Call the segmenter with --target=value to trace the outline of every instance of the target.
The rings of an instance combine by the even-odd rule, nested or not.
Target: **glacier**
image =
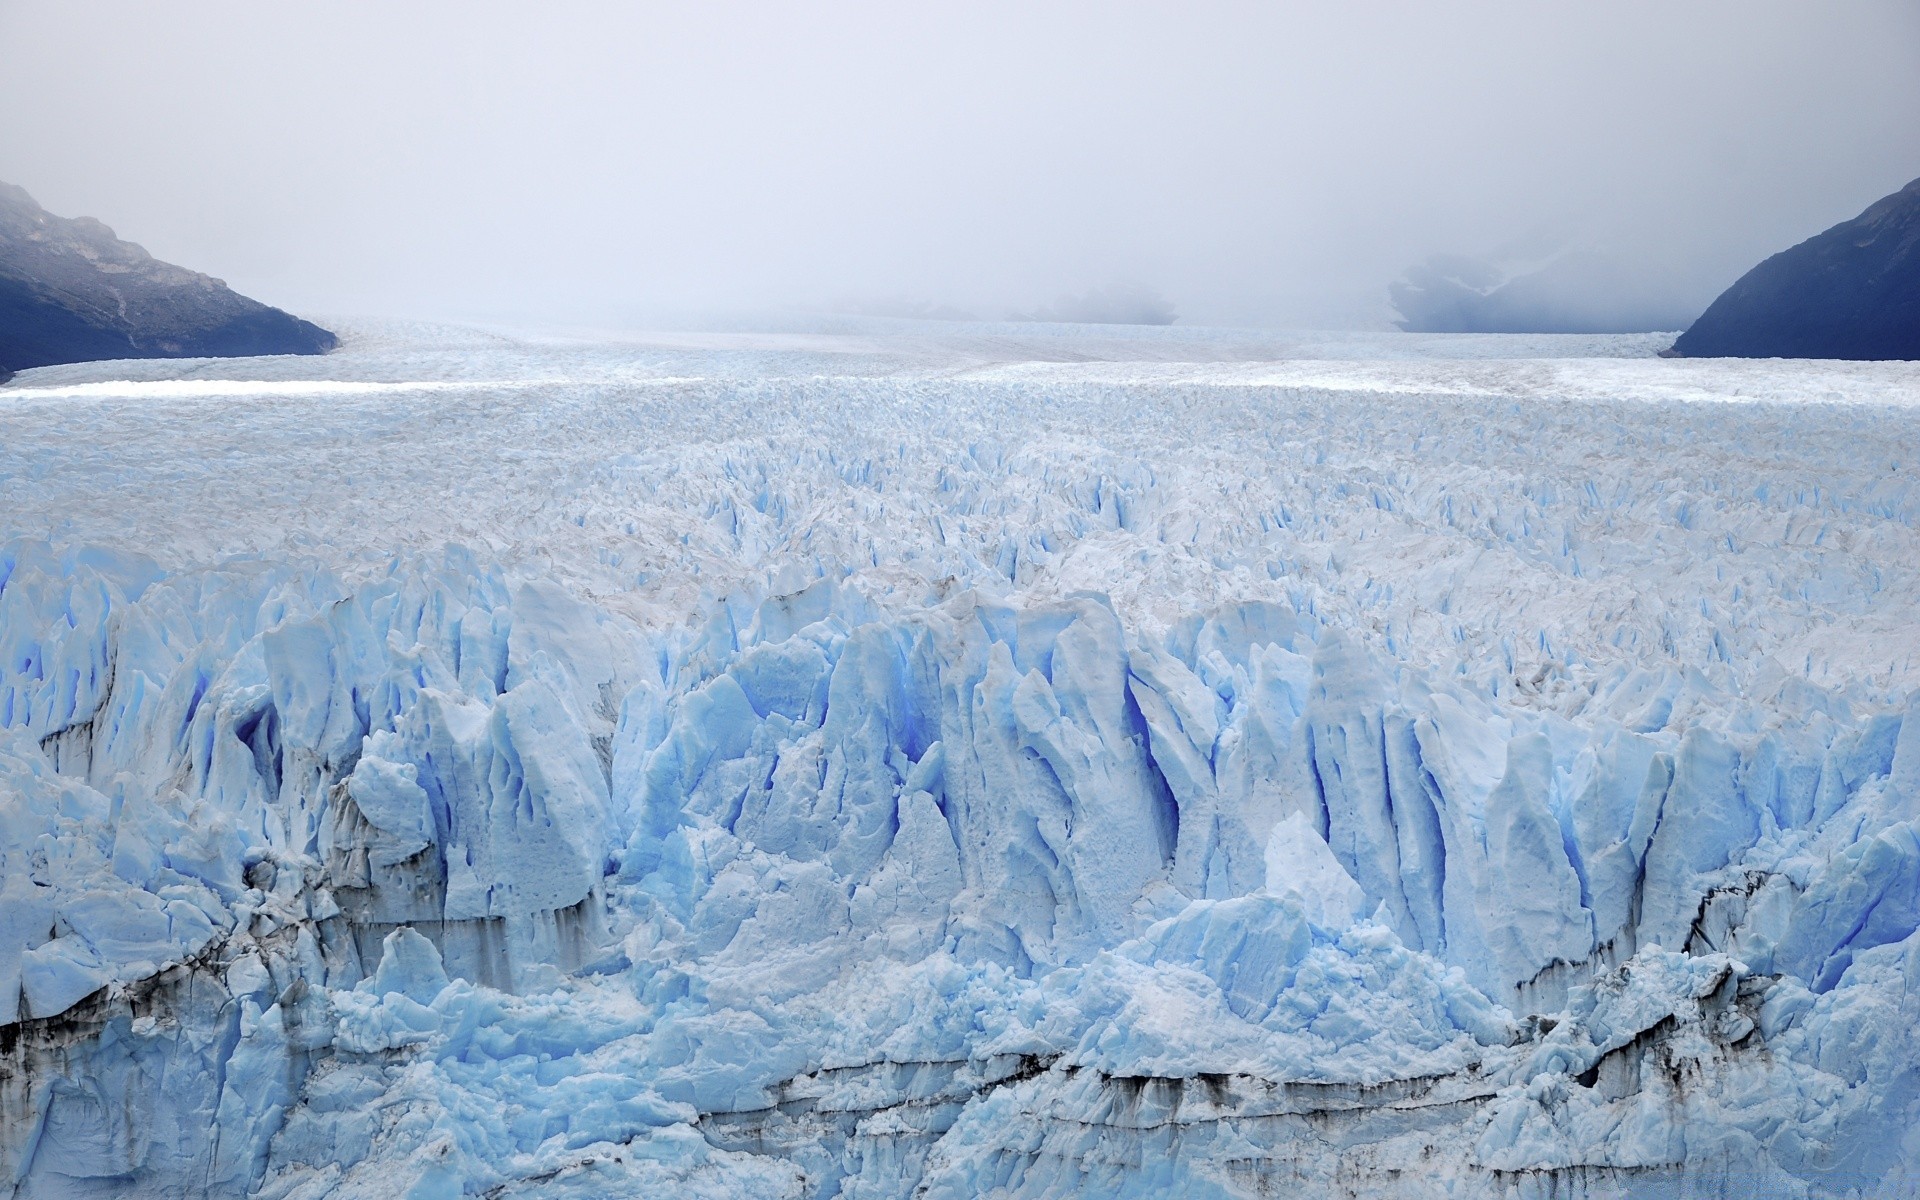
[[[602,1197],[1903,1196],[1920,1185],[1920,541],[1920,365],[1657,359],[1661,339],[1045,329],[864,320],[777,332],[563,336],[361,321],[331,357],[94,364],[28,370],[0,393],[0,1179],[12,1197]]]

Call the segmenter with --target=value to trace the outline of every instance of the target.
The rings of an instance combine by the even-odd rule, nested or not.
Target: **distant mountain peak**
[[[1439,254],[1407,270],[1401,279],[1389,285],[1389,299],[1400,316],[1399,327],[1409,332],[1534,333],[1621,333],[1682,329],[1699,308],[1687,299],[1687,289],[1664,272],[1648,269],[1644,254],[1631,258],[1592,246],[1533,237],[1485,255]]]

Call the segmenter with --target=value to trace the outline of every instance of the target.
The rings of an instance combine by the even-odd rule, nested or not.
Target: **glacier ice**
[[[369,325],[332,358],[49,367],[0,392],[0,1176],[13,1196],[1028,1197],[1151,1195],[1905,1195],[1920,1173],[1920,669],[1909,615],[1920,592],[1911,364],[1663,362],[1633,339],[1300,338],[1171,331],[941,330],[871,323],[848,331],[587,341]]]

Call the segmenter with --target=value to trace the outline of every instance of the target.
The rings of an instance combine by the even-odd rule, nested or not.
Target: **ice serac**
[[[1584,961],[1593,945],[1591,912],[1583,906],[1579,881],[1570,861],[1561,828],[1546,802],[1554,781],[1551,744],[1542,733],[1518,735],[1508,743],[1507,768],[1486,802],[1484,875],[1478,916],[1501,977],[1516,984],[1532,981],[1553,965]]]
[[[1330,409],[1263,470],[1325,452],[1281,491],[1191,445],[1192,460],[1003,446],[940,396],[993,397],[945,379],[833,379],[827,393],[898,442],[724,441],[594,459],[593,475],[538,476],[495,444],[496,469],[556,514],[532,551],[481,537],[359,557],[301,549],[145,556],[80,540],[0,542],[0,1181],[13,1197],[790,1197],[1903,1195],[1920,1165],[1920,720],[1900,642],[1916,508],[1893,481],[1817,497],[1762,499],[1802,467],[1682,497],[1653,450],[1588,487],[1468,461],[1514,409],[1434,430],[1436,401],[1346,400],[1364,451],[1343,459]],[[722,415],[829,411],[809,374],[696,393]],[[1303,398],[1271,394],[1218,411],[1200,390],[1130,390],[1152,420],[1266,421]],[[1444,470],[1384,455],[1402,416],[1451,448]],[[1663,419],[1701,422],[1718,446],[1762,414],[1695,407]],[[919,461],[905,431],[952,421],[937,463]],[[570,530],[643,528],[647,529],[568,552]],[[1644,583],[1703,554],[1667,591]]]
[[[1409,924],[1400,866],[1388,767],[1384,706],[1387,692],[1373,661],[1350,637],[1335,631],[1321,643],[1313,659],[1313,689],[1306,713],[1311,741],[1312,769],[1324,803],[1325,836],[1336,857],[1374,903],[1383,907],[1393,925],[1404,927]]]
[[[425,1190],[518,1187],[536,1175],[588,1190],[632,1177],[797,1194],[1045,1194],[1226,1179],[1226,1193],[1368,1169],[1384,1180],[1466,1137],[1461,1180],[1483,1171],[1686,1172],[1701,1128],[1774,1156],[1779,1179],[1800,1178],[1764,1105],[1702,1113],[1662,1072],[1761,1073],[1799,1103],[1826,1103],[1863,1068],[1754,1055],[1851,996],[1850,970],[1913,942],[1920,843],[1895,782],[1897,727],[1868,724],[1821,755],[1861,765],[1833,820],[1764,840],[1740,755],[1725,733],[1635,734],[1603,721],[1587,733],[1422,681],[1352,636],[1294,624],[1269,641],[1230,638],[1227,613],[1191,638],[1129,633],[1102,597],[1011,607],[973,596],[893,610],[833,584],[762,604],[743,621],[651,633],[593,617],[560,595],[423,561],[361,583],[267,567],[211,579],[126,575],[16,544],[2,602],[37,619],[9,623],[5,932],[12,1110],[6,1166],[23,1186],[72,1189],[99,1175],[212,1194],[376,1194],[398,1180]],[[1403,1116],[1343,1156],[1304,1135],[1314,1123],[1362,1121],[1385,1096]],[[149,1114],[181,1102],[207,1114],[209,1136]],[[1568,977],[1534,1018],[1535,982],[1557,970]],[[1773,946],[1767,975],[1725,950]],[[368,1104],[410,1114],[394,1127],[355,1114]],[[110,1130],[112,1111],[140,1114],[132,1136]],[[482,1116],[511,1090],[519,1117]],[[223,596],[211,622],[184,599]]]

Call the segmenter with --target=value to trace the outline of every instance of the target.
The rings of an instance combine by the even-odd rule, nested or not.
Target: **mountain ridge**
[[[319,354],[335,348],[339,339],[326,329],[233,291],[221,280],[152,257],[142,246],[120,239],[110,227],[91,217],[63,218],[47,212],[23,188],[0,181],[0,382],[29,367],[119,358],[232,357],[271,354]]]
[[[1920,359],[1920,178],[1876,202],[1859,214],[1764,260],[1736,281],[1681,335],[1670,352],[1675,357],[1767,357],[1896,360]]]

